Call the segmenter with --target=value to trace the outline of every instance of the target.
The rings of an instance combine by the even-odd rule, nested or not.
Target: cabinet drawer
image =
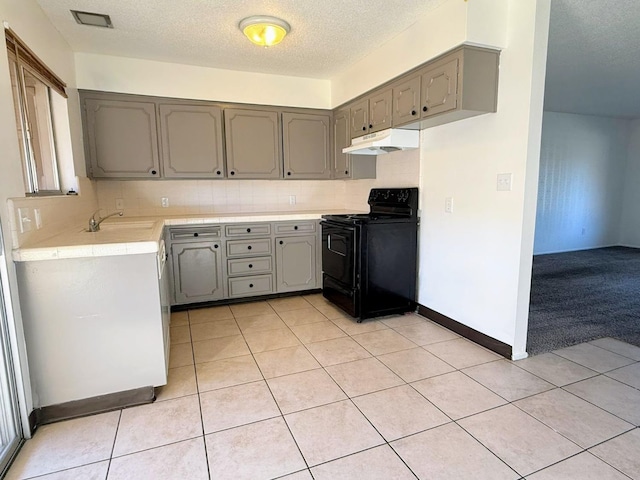
[[[268,274],[269,275],[259,275],[247,277],[228,278],[229,294],[230,297],[241,297],[266,294],[273,292],[273,284],[272,275]]]
[[[205,240],[206,239],[217,239],[221,237],[221,227],[187,227],[183,228],[170,228],[170,235],[171,241],[177,241],[186,240],[193,241],[194,238]]]
[[[315,233],[317,221],[303,221],[299,222],[275,223],[275,234],[295,234],[297,233],[302,234]]]
[[[270,238],[261,238],[257,239],[238,240],[226,241],[226,248],[227,256],[230,257],[264,255],[271,254],[271,246],[272,242]]]
[[[268,273],[272,271],[272,257],[259,257],[257,258],[253,258],[231,259],[227,261],[227,271],[229,276],[245,275],[249,274]]]
[[[267,235],[271,233],[270,223],[259,223],[257,224],[248,224],[226,225],[225,228],[225,233],[227,237],[240,236]]]

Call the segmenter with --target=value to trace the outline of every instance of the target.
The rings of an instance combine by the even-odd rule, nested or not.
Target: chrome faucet
[[[104,220],[108,218],[116,215],[123,216],[124,211],[117,211],[103,217],[96,221],[96,214],[102,209],[99,209],[94,212],[89,220],[89,227],[88,232],[96,232],[100,231],[100,225]]]

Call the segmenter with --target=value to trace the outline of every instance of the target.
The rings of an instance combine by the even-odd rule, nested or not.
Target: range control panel
[[[399,188],[381,189],[377,188],[371,190],[369,195],[368,202],[372,212],[398,213],[402,213],[410,215],[417,215],[418,201],[418,188]]]

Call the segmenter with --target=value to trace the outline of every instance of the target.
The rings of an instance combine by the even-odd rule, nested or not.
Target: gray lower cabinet
[[[276,237],[276,249],[275,253],[276,261],[276,278],[277,284],[276,288],[278,292],[285,292],[317,288],[317,282],[316,255],[317,243],[315,234],[305,236],[281,237]]]
[[[176,104],[159,104],[161,151],[164,178],[224,178],[224,163],[222,129],[222,108],[215,106]]]
[[[308,114],[284,112],[282,116],[284,169],[285,179],[326,179],[331,177],[331,155],[330,146],[331,118],[330,114]]]
[[[222,268],[221,241],[207,241],[203,242],[177,243],[172,245],[173,269],[175,300],[176,304],[183,304],[219,300],[225,297],[222,282]]]
[[[208,302],[225,299],[240,298],[314,289],[321,285],[320,229],[317,220],[302,220],[302,221],[239,223],[220,225],[203,225],[191,227],[170,227],[166,239],[171,244],[173,289],[173,305],[182,305],[199,302]]]
[[[160,174],[156,117],[156,105],[152,102],[103,98],[85,98],[83,112],[85,119],[85,144],[90,176],[97,178],[158,178]]]
[[[278,120],[278,112],[265,110],[233,109],[229,108],[224,111],[225,125],[225,137],[227,160],[228,178],[262,179],[282,178],[282,169],[280,147],[280,132]]]

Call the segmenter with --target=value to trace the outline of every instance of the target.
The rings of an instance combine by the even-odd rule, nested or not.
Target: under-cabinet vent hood
[[[419,147],[419,130],[387,129],[352,139],[352,145],[343,149],[343,153],[362,155],[377,155],[384,154],[400,150],[414,149]]]

